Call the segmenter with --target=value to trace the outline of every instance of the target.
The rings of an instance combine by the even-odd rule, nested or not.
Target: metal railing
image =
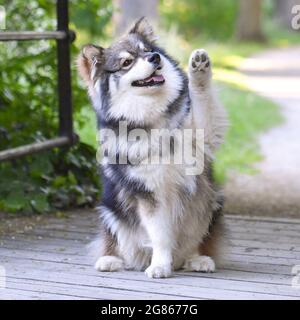
[[[75,33],[69,29],[69,23],[68,0],[57,0],[56,6],[57,16],[57,31],[43,32],[24,31],[18,32],[0,32],[0,41],[15,41],[38,40],[56,40],[57,44],[57,61],[58,83],[59,124],[59,137],[41,142],[39,142],[11,149],[0,151],[0,161],[8,160],[50,149],[56,147],[69,146],[73,144],[77,141],[77,136],[73,130],[72,103],[71,78],[70,55],[70,45],[75,39]]]

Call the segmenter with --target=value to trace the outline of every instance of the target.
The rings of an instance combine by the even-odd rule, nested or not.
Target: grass
[[[285,47],[295,44],[299,44],[299,35],[280,30],[273,25],[266,26],[268,41],[267,43],[239,43],[232,40],[221,42],[214,42],[204,37],[197,37],[188,41],[179,36],[176,28],[172,28],[167,32],[161,34],[160,43],[167,48],[171,55],[175,56],[186,69],[188,59],[191,51],[196,48],[203,47],[208,51],[213,62],[214,78],[217,82],[219,89],[219,96],[228,112],[230,126],[227,133],[225,143],[218,152],[214,166],[215,181],[224,182],[228,173],[232,170],[253,174],[257,171],[252,167],[254,163],[261,160],[262,156],[259,149],[258,138],[260,134],[273,127],[280,124],[282,120],[278,106],[266,99],[250,91],[245,84],[243,75],[236,70],[243,62],[245,58],[253,54],[266,49],[276,47]],[[91,109],[84,109],[82,114],[87,120],[87,125],[79,129],[79,135],[83,141],[96,147],[96,129],[95,118],[93,110]]]

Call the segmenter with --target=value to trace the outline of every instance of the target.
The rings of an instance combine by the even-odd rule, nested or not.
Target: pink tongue
[[[161,75],[156,75],[151,78],[156,82],[160,82],[164,81],[164,77]]]
[[[161,75],[156,75],[151,77],[150,76],[147,80],[146,78],[146,82],[154,81],[155,82],[160,82],[164,81],[164,77]]]

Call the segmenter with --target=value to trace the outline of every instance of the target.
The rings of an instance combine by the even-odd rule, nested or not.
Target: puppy
[[[222,196],[212,179],[211,169],[214,153],[222,142],[226,126],[226,116],[222,107],[215,98],[211,85],[211,62],[205,50],[201,49],[194,50],[189,58],[188,77],[173,59],[158,45],[152,28],[143,17],[132,28],[128,33],[108,48],[90,45],[84,47],[78,59],[78,72],[87,85],[89,94],[96,113],[100,130],[101,151],[98,155],[101,166],[103,187],[102,198],[99,210],[101,224],[96,248],[98,256],[95,266],[98,271],[114,271],[124,269],[144,270],[148,277],[155,278],[171,277],[172,271],[182,268],[189,271],[211,272],[215,270],[215,259],[222,241]],[[191,151],[192,155],[186,158],[187,150]]]

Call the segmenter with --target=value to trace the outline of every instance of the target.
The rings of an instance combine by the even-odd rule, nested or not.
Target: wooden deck
[[[86,245],[97,231],[97,214],[89,212],[80,214],[72,214],[65,218],[47,217],[40,218],[34,224],[24,221],[22,227],[23,231],[11,231],[9,227],[15,223],[15,219],[6,223],[8,227],[1,230],[0,245],[0,265],[6,269],[6,288],[0,288],[0,299],[296,299],[300,299],[300,283],[298,289],[291,286],[293,276],[291,272],[294,265],[300,265],[300,220],[290,220],[267,218],[245,218],[233,216],[227,216],[226,220],[230,233],[231,244],[223,266],[214,274],[176,272],[173,278],[166,279],[149,279],[141,272],[132,272],[100,273],[93,270],[91,259],[87,256]]]

